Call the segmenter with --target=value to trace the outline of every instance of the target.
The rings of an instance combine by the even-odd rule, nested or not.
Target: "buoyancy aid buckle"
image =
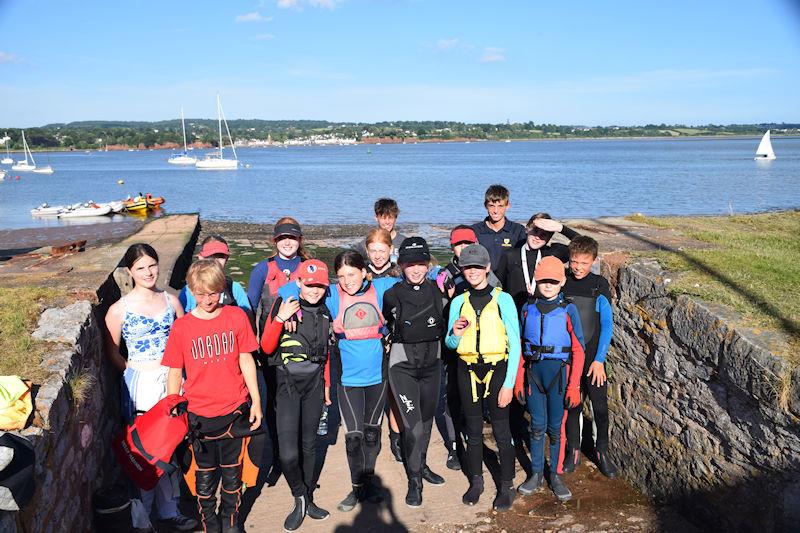
[[[525,340],[524,345],[523,356],[528,363],[550,358],[555,359],[560,359],[560,357],[546,357],[545,354],[561,355],[565,354],[569,357],[572,351],[572,346],[543,346],[537,345]]]

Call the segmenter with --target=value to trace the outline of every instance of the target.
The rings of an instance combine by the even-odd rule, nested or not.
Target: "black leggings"
[[[440,374],[439,398],[435,416],[435,423],[443,439],[443,442],[448,451],[452,451],[456,440],[455,427],[451,414],[450,400],[448,399],[450,387],[448,384],[448,370],[447,365],[444,361],[440,361]]]
[[[436,413],[440,390],[440,363],[437,359],[434,364],[418,367],[409,361],[397,363],[390,367],[388,372],[390,385],[403,422],[403,440],[406,471],[409,478],[421,476],[429,443],[434,417]]]
[[[381,448],[380,432],[386,397],[387,381],[365,387],[352,387],[341,385],[337,385],[338,399],[342,420],[345,426],[345,444],[348,461],[351,473],[351,482],[355,485],[361,485],[366,477],[373,476],[376,460]]]
[[[315,472],[317,430],[324,400],[324,382],[321,368],[313,374],[299,375],[295,374],[289,375],[288,370],[277,369],[276,422],[281,468],[294,497],[312,494],[316,487]]]
[[[509,424],[509,407],[500,408],[497,402],[498,394],[506,375],[507,361],[497,363],[494,367],[487,365],[482,367],[472,365],[479,379],[484,379],[488,371],[493,368],[494,372],[488,385],[489,395],[484,399],[485,386],[481,384],[476,385],[478,401],[473,401],[471,378],[466,364],[460,358],[457,364],[457,378],[460,399],[464,415],[467,441],[467,455],[468,475],[473,476],[482,474],[483,435],[483,404],[487,405],[491,419],[493,434],[498,447],[501,476],[501,481],[510,481],[514,479],[515,457]]]
[[[597,430],[595,450],[605,452],[608,446],[608,433],[609,421],[607,395],[607,381],[601,386],[594,386],[586,375],[594,358],[586,357],[586,363],[582,374],[580,387],[582,396],[588,395],[591,405],[593,420]],[[579,450],[581,445],[580,418],[583,408],[583,402],[576,407],[568,410],[568,416],[566,422],[567,449],[572,450]]]

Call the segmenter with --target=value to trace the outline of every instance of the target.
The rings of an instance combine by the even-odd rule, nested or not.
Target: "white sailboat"
[[[196,162],[195,166],[199,169],[234,169],[238,168],[238,158],[236,152],[224,114],[222,110],[219,93],[217,96],[217,105],[219,129],[219,150],[206,154],[205,158]],[[222,123],[225,122],[225,127],[233,153],[233,159],[224,159],[223,150]]]
[[[9,145],[10,145],[11,138],[5,133],[2,139],[3,143],[6,147],[6,156],[0,162],[2,164],[13,164],[13,160],[10,155],[10,149]]]
[[[182,107],[181,109],[181,120],[183,136],[184,148],[183,152],[171,155],[168,160],[168,163],[176,165],[195,165],[197,162],[197,158],[193,156],[188,155],[188,150],[186,137],[184,115]]]
[[[757,160],[772,160],[776,159],[776,156],[771,145],[770,130],[767,131],[762,138],[756,152],[754,159]]]
[[[22,136],[24,153],[25,159],[17,162],[16,164],[12,165],[11,170],[23,172],[32,172],[42,174],[51,174],[54,172],[53,168],[49,165],[39,167],[37,166],[26,140],[24,130],[22,130]],[[27,160],[30,156],[30,162]]]

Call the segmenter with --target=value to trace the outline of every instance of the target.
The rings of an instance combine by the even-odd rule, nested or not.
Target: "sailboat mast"
[[[220,109],[222,116],[223,120],[225,124],[226,131],[228,135],[232,150],[233,151],[234,159],[238,160],[238,158],[232,138],[227,122],[224,115],[224,109],[223,111],[220,104]]]
[[[218,145],[221,160],[223,158],[222,151],[223,147],[222,136],[222,121],[221,108],[220,97],[218,93],[217,96],[218,119],[219,135],[219,147]]]
[[[181,108],[181,119],[183,135],[184,145],[184,152],[188,152],[187,144],[185,128],[184,115],[183,108]]]

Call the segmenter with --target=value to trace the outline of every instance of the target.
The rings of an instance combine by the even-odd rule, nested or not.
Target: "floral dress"
[[[122,335],[128,350],[128,365],[122,376],[122,415],[129,423],[136,415],[147,411],[166,395],[168,368],[160,365],[169,332],[176,316],[175,311],[166,292],[164,294],[166,305],[165,309],[154,317],[149,317],[130,310],[126,298],[122,297],[125,313],[122,328]]]

